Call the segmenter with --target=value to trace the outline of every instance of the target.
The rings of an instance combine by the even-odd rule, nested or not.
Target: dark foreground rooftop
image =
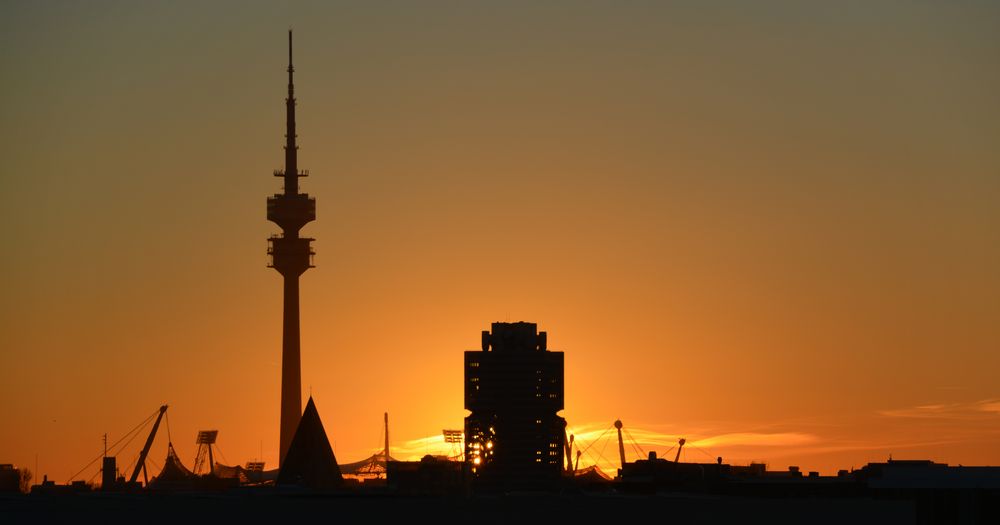
[[[341,523],[475,523],[483,525],[508,523],[525,524],[654,522],[665,523],[757,523],[765,524],[810,523],[816,524],[919,523],[915,503],[909,501],[856,498],[824,499],[773,499],[681,494],[631,495],[592,495],[514,494],[465,498],[453,497],[407,497],[380,495],[302,494],[280,494],[270,490],[226,494],[112,494],[90,493],[67,496],[0,496],[0,515],[5,523],[164,523],[183,525],[194,523],[285,523],[322,521]]]

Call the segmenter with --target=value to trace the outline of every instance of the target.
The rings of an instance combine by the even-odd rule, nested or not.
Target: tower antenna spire
[[[293,74],[294,70],[293,61],[293,34],[292,29],[288,29],[288,66],[287,71],[289,74],[289,97],[291,98],[293,95]]]
[[[286,194],[293,195],[298,193],[298,180],[299,174],[297,166],[297,153],[295,111],[296,103],[293,77],[294,69],[292,57],[293,47],[292,32],[290,28],[288,33],[289,41],[289,61],[287,70],[288,74],[288,95],[286,99],[286,133],[284,181]]]

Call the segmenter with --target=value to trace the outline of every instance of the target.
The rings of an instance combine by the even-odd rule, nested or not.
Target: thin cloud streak
[[[988,400],[986,401],[981,401],[979,405],[979,409],[985,412],[991,412],[1000,415],[1000,401],[994,400]]]
[[[703,431],[696,433],[682,434],[664,433],[641,428],[623,428],[623,439],[630,444],[634,443],[644,448],[655,447],[674,447],[682,437],[687,440],[687,444],[699,447],[736,446],[759,447],[781,447],[802,445],[816,442],[819,438],[813,434],[801,432],[731,432],[715,434]],[[591,442],[598,439],[606,439],[610,436],[616,438],[617,434],[612,427],[602,428],[597,424],[587,424],[571,428],[571,433],[574,433],[578,441]],[[710,435],[699,435],[703,432]]]
[[[407,461],[416,461],[427,455],[440,456],[444,455],[449,456],[453,456],[460,452],[460,447],[454,444],[446,443],[442,434],[435,435],[417,438],[405,441],[401,444],[390,445],[390,455],[394,458]]]
[[[992,399],[987,399],[974,402],[947,403],[929,404],[897,409],[882,410],[877,412],[881,416],[892,418],[938,419],[968,420],[973,419],[990,419],[1000,414],[1000,400]]]

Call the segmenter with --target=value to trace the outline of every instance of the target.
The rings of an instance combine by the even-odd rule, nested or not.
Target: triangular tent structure
[[[241,484],[257,484],[269,481],[275,481],[279,470],[275,469],[266,471],[260,470],[251,470],[242,466],[231,466],[216,462],[213,469],[212,476],[222,479],[236,479]]]
[[[168,443],[168,447],[167,456],[162,469],[160,473],[150,481],[149,487],[156,489],[171,489],[179,487],[186,487],[194,483],[197,478],[197,476],[184,466],[173,448],[172,443]]]
[[[312,397],[310,397],[280,469],[277,480],[278,485],[297,485],[315,489],[337,488],[342,484],[343,478]]]
[[[225,476],[220,476],[218,472],[202,475],[196,474],[184,466],[173,447],[172,443],[168,443],[168,452],[163,468],[159,475],[150,480],[148,489],[159,491],[204,491],[227,490],[238,486],[242,480],[235,471]]]
[[[593,465],[575,471],[574,474],[577,481],[592,482],[606,482],[611,481],[611,478],[598,468]]]
[[[384,451],[380,451],[365,459],[360,461],[339,466],[343,475],[351,475],[361,477],[385,477],[386,473],[386,456]],[[388,461],[397,461],[396,459],[389,456]]]

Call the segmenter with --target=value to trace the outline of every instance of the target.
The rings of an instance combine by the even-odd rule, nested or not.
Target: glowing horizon
[[[182,459],[194,458],[196,431],[218,428],[220,447],[234,465],[255,459],[277,464],[282,296],[280,277],[267,267],[264,200],[281,186],[272,173],[283,161],[288,26],[294,26],[299,166],[311,170],[301,189],[318,199],[317,217],[300,232],[315,239],[315,266],[300,278],[302,396],[313,395],[339,461],[351,462],[379,445],[383,411],[390,414],[391,438],[403,446],[463,425],[462,351],[479,348],[480,332],[496,321],[530,321],[548,333],[548,347],[565,353],[565,418],[583,439],[619,418],[647,451],[665,452],[681,435],[694,444],[690,456],[830,473],[893,457],[924,458],[954,464],[1000,464],[1000,300],[1000,69],[1000,6],[986,3],[822,5],[781,1],[608,5],[555,0],[551,2],[376,4],[112,3],[5,2],[0,8],[2,50],[0,216],[8,231],[0,309],[0,458],[62,482],[117,438],[162,404],[169,404],[172,441]],[[167,443],[164,427],[149,456],[161,463]]]

